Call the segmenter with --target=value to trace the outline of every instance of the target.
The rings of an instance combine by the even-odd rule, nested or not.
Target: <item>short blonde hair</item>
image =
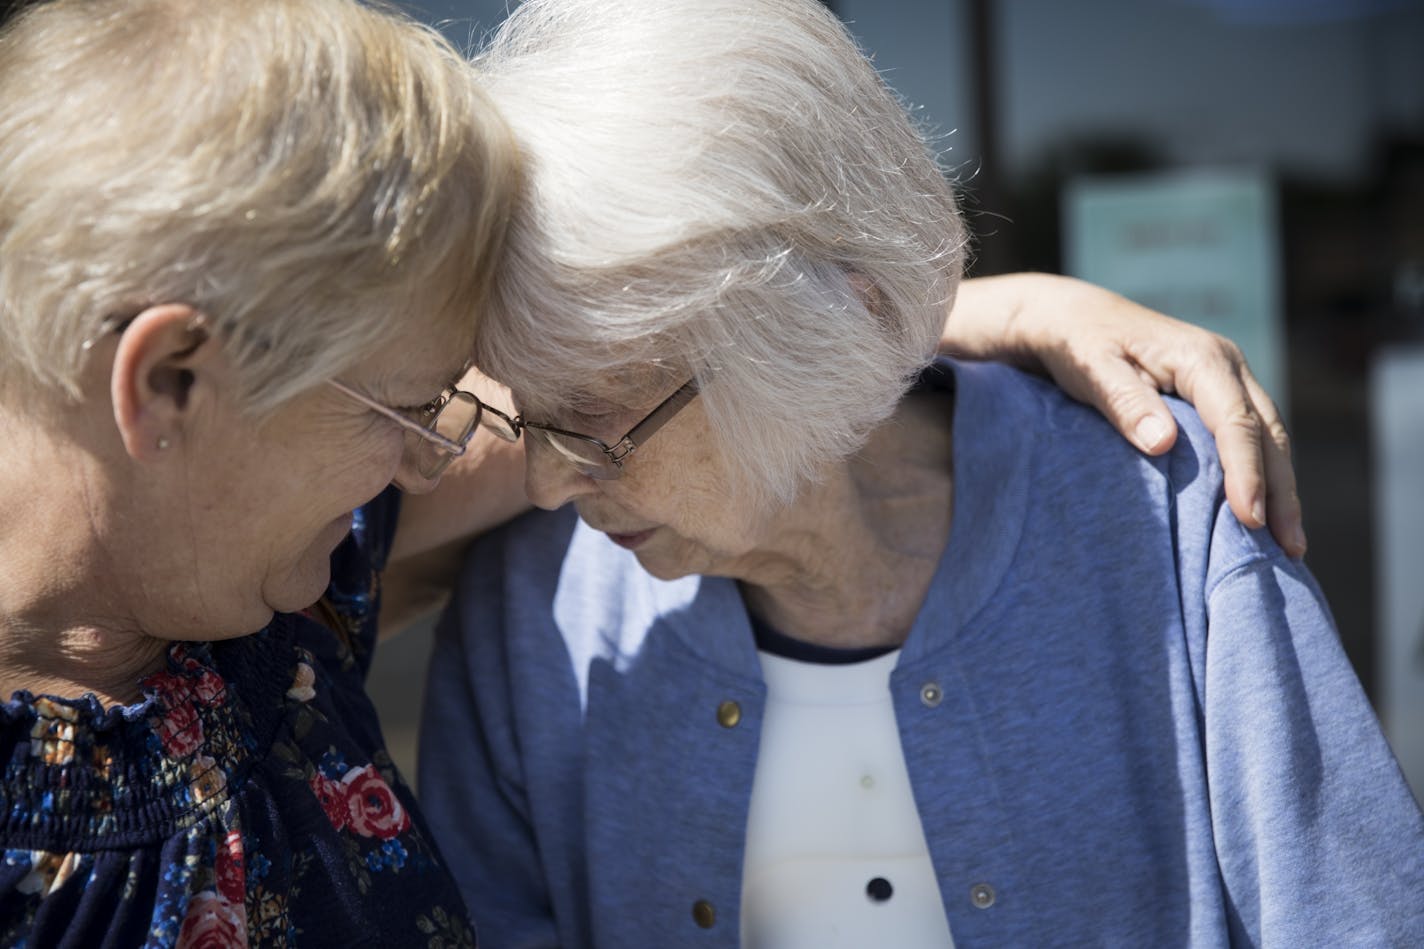
[[[434,32],[393,12],[342,0],[54,0],[23,12],[0,34],[0,337],[0,381],[24,380],[77,394],[85,340],[97,335],[105,318],[165,302],[189,302],[207,313],[242,371],[244,404],[261,412],[332,376],[400,335],[465,320],[470,338],[498,257],[515,183],[516,153],[508,129],[470,78],[468,64]]]
[[[549,411],[592,378],[645,377],[648,363],[666,368],[665,383],[683,372],[698,377],[705,409],[724,452],[754,490],[786,501],[825,464],[847,457],[891,414],[912,378],[930,359],[960,275],[966,237],[949,183],[905,110],[836,18],[815,0],[528,0],[515,10],[474,63],[524,148],[529,186],[516,207],[505,264],[475,350],[478,365],[513,388],[526,412]]]

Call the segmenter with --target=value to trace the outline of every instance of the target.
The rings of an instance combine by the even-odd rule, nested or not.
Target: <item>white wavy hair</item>
[[[474,61],[492,98],[506,115],[525,152],[527,183],[512,220],[505,265],[476,345],[476,362],[510,387],[528,414],[550,412],[595,380],[646,378],[654,365],[663,388],[692,374],[733,479],[762,497],[788,500],[825,465],[852,454],[893,409],[933,351],[961,273],[966,236],[950,186],[917,127],[839,21],[815,0],[528,0],[517,8]]]
[[[270,409],[411,331],[458,325],[473,339],[475,314],[488,291],[515,187],[517,152],[508,128],[471,79],[466,61],[436,34],[391,10],[340,0],[53,0],[22,12],[0,35],[0,361],[0,383],[46,386],[77,398],[83,341],[98,334],[104,318],[164,302],[187,302],[206,312],[241,370],[243,403],[255,412]]]

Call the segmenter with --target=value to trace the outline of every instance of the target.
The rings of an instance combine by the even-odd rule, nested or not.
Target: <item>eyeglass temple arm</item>
[[[694,398],[698,395],[699,389],[695,378],[683,385],[655,408],[646,418],[627,433],[613,446],[605,449],[606,454],[616,463],[620,463],[644,441],[651,436]]]
[[[415,435],[438,445],[454,457],[462,456],[466,452],[466,447],[432,430],[422,426],[392,409],[368,397],[337,380],[329,379],[327,384]]]

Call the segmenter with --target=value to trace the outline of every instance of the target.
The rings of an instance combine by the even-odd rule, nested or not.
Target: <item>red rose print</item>
[[[177,941],[177,949],[233,949],[247,946],[246,916],[244,903],[233,903],[212,891],[202,891],[191,898]]]
[[[192,691],[199,703],[205,706],[213,706],[221,703],[225,696],[225,682],[217,673],[210,670],[204,670],[192,684]]]
[[[328,819],[336,830],[342,830],[348,825],[348,809],[346,801],[346,792],[343,785],[318,772],[309,779],[309,785],[317,798]]]
[[[341,783],[345,790],[345,799],[350,828],[361,836],[389,839],[395,837],[409,828],[411,821],[393,791],[371,765],[349,771]]]
[[[173,757],[184,757],[193,753],[202,746],[204,736],[201,722],[192,704],[185,703],[174,706],[166,710],[157,725],[157,730],[166,753]]]
[[[152,675],[143,680],[143,686],[156,692],[162,706],[166,709],[191,700],[192,689],[185,677],[167,672],[161,672]]]
[[[241,905],[245,903],[245,874],[244,853],[241,834],[238,830],[228,832],[216,855],[216,888],[221,897],[231,903]]]

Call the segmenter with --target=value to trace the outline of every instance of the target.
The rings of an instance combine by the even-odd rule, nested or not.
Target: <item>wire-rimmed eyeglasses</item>
[[[471,393],[450,384],[434,399],[413,410],[395,409],[371,398],[338,380],[327,380],[327,384],[353,400],[397,424],[407,433],[404,461],[425,480],[436,480],[453,459],[462,455],[479,424],[485,405]],[[104,336],[123,333],[133,319],[133,315],[112,315],[101,321],[98,333],[82,342],[80,347],[87,352]],[[198,314],[189,328],[196,332],[207,332],[209,324],[205,316]]]
[[[611,444],[596,437],[542,423],[526,421],[521,414],[513,417],[485,403],[480,403],[482,411],[478,425],[507,441],[517,441],[524,429],[537,434],[541,443],[551,448],[564,460],[571,464],[582,474],[600,480],[616,480],[621,476],[624,462],[656,432],[693,399],[699,392],[696,380],[690,380],[651,410],[649,414]]]
[[[395,409],[366,396],[339,380],[328,380],[326,384],[400,426],[407,432],[406,458],[423,479],[436,480],[454,459],[464,454],[467,445],[480,423],[485,405],[471,393],[450,385],[436,398],[414,410]]]

